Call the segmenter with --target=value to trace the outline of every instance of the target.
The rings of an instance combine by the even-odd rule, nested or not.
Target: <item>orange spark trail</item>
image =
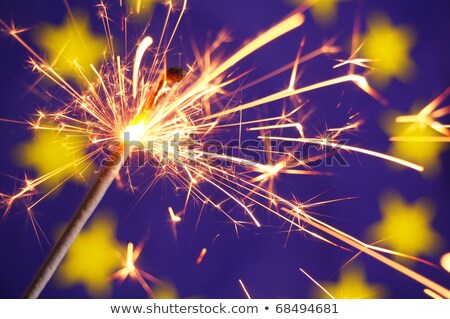
[[[166,178],[175,188],[187,192],[183,212],[175,214],[171,206],[167,208],[173,225],[180,221],[189,201],[211,205],[231,220],[236,228],[251,221],[258,227],[262,226],[255,215],[256,206],[264,213],[272,214],[289,225],[289,230],[296,229],[337,247],[350,250],[335,243],[339,240],[373,257],[428,287],[430,292],[449,297],[448,290],[415,272],[383,256],[380,252],[404,256],[400,253],[368,245],[310,216],[306,210],[335,200],[301,203],[296,200],[289,201],[276,195],[273,181],[281,174],[322,174],[308,166],[308,161],[297,161],[294,168],[287,165],[293,154],[280,150],[281,160],[274,160],[268,165],[233,156],[229,157],[219,152],[201,150],[209,137],[221,136],[226,128],[238,127],[241,133],[245,125],[261,125],[257,127],[246,127],[247,131],[295,129],[301,138],[291,139],[283,137],[259,137],[266,140],[274,139],[316,144],[369,155],[422,171],[424,167],[378,152],[333,142],[342,132],[358,128],[361,123],[346,123],[345,127],[326,130],[333,136],[331,140],[305,137],[304,124],[294,120],[305,103],[301,103],[291,110],[283,110],[279,116],[243,121],[243,111],[286,98],[333,85],[351,82],[378,99],[377,94],[362,75],[350,74],[295,89],[295,84],[301,63],[324,53],[334,53],[338,51],[331,42],[314,51],[303,55],[303,39],[294,61],[239,88],[244,90],[291,69],[288,88],[239,105],[236,97],[240,91],[231,87],[251,71],[237,73],[239,62],[272,41],[302,25],[304,21],[303,13],[296,12],[250,40],[228,58],[216,57],[215,50],[228,40],[223,33],[203,55],[194,48],[196,57],[182,81],[169,85],[167,77],[167,55],[186,8],[185,0],[172,32],[167,31],[173,5],[171,0],[156,49],[149,50],[153,43],[153,37],[142,36],[134,48],[134,56],[114,56],[112,38],[106,7],[102,2],[104,27],[112,55],[111,61],[105,61],[105,65],[98,69],[91,67],[97,78],[93,81],[89,80],[81,66],[76,64],[80,78],[85,81],[86,89],[82,91],[73,86],[18,36],[22,32],[0,21],[5,30],[31,53],[30,63],[34,70],[47,77],[71,96],[68,102],[64,101],[62,108],[54,113],[40,112],[36,121],[28,123],[32,129],[83,134],[90,142],[79,147],[86,149],[86,156],[72,164],[82,168],[98,160],[102,150],[102,142],[115,141],[124,146],[126,132],[131,139],[146,145],[151,141],[153,148],[146,147],[144,151],[157,163],[154,175],[148,185],[144,185],[140,200],[160,178]],[[122,268],[112,277],[123,281],[127,276],[139,282],[148,294],[152,292],[146,280],[157,283],[157,279],[137,268],[135,264],[142,248],[129,243]],[[449,113],[447,108],[436,109],[450,89],[439,97],[417,115],[405,116],[398,121],[422,121],[439,132],[448,132],[448,127],[435,119]],[[36,188],[50,178],[68,168],[69,164],[33,180],[26,180],[13,196],[4,196],[8,211],[16,200],[29,198],[37,193]],[[126,173],[131,191],[137,189],[131,176],[140,171],[144,168],[127,167]],[[201,184],[209,184],[226,199],[217,199],[202,191]],[[351,57],[338,65],[364,66],[367,61]],[[207,158],[224,161],[233,166],[211,164]],[[223,206],[231,201],[237,207],[232,214]],[[54,188],[27,208],[32,208],[57,188]],[[201,263],[207,251],[204,247],[195,263]],[[151,51],[153,59],[148,66],[144,57]],[[248,299],[251,297],[240,278],[239,282]],[[262,154],[268,156],[275,152],[259,149]],[[246,219],[242,221],[236,217],[241,211]],[[141,154],[137,150],[130,155],[133,159]],[[307,273],[300,269],[310,279],[318,285]],[[359,49],[353,46],[352,55]],[[164,147],[169,141],[173,147]],[[332,236],[331,240],[321,233]]]
[[[203,248],[200,253],[196,261],[196,264],[199,265],[203,260],[207,252],[207,249],[205,248]]]
[[[242,280],[240,279],[239,278],[239,282],[244,292],[247,297],[247,299],[252,299]]]
[[[402,165],[413,169],[419,171],[423,171],[424,167],[399,158],[394,157],[386,154],[366,149],[348,145],[336,143],[325,139],[311,138],[292,138],[280,137],[270,136],[272,137],[264,136],[258,136],[258,138],[263,139],[279,140],[288,141],[294,141],[306,143],[315,144],[323,146],[329,146],[335,148],[366,154],[371,156],[376,157]]]
[[[301,268],[298,269],[306,276],[323,291],[332,299],[335,299],[335,297],[330,293],[321,285],[305,271]]]

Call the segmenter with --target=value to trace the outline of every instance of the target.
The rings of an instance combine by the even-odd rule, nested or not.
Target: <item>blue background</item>
[[[148,240],[138,264],[156,276],[174,284],[181,297],[198,296],[208,298],[245,298],[237,279],[242,278],[254,298],[311,298],[312,283],[297,269],[303,268],[319,281],[338,280],[338,270],[353,254],[297,233],[292,233],[285,247],[286,235],[278,220],[270,216],[262,217],[263,223],[274,227],[245,227],[237,238],[233,225],[211,207],[203,212],[199,226],[195,228],[200,207],[191,205],[182,224],[178,225],[178,238],[174,239],[167,217],[167,206],[172,206],[176,211],[182,208],[184,197],[175,196],[170,183],[161,181],[137,206],[134,194],[112,188],[101,203],[99,208],[114,211],[119,221],[117,238],[122,242],[138,242],[149,232]],[[365,229],[380,218],[378,197],[385,189],[396,189],[409,201],[425,196],[435,203],[437,213],[433,226],[446,240],[442,253],[450,250],[450,172],[448,164],[450,153],[441,155],[442,169],[438,176],[430,179],[410,170],[397,170],[382,160],[356,155],[347,156],[350,167],[333,167],[334,176],[284,176],[277,181],[276,191],[284,197],[294,193],[302,202],[324,191],[321,200],[357,196],[355,200],[340,202],[317,208],[317,212],[326,215],[324,220],[358,238],[364,238]],[[449,85],[450,23],[450,1],[379,1],[366,1],[362,6],[363,20],[369,13],[380,10],[388,14],[394,24],[407,24],[414,28],[418,40],[411,53],[418,70],[416,77],[406,84],[395,81],[381,93],[389,102],[388,107],[407,112],[416,101],[430,101]],[[173,61],[177,63],[180,52],[182,63],[191,63],[193,56],[189,48],[192,39],[201,44],[224,28],[230,31],[235,41],[224,49],[230,53],[248,39],[274,24],[294,8],[283,1],[192,0],[174,44]],[[50,248],[45,242],[40,246],[25,213],[18,206],[0,225],[0,298],[17,298],[21,295]],[[380,128],[379,119],[384,110],[379,103],[351,85],[340,85],[304,95],[311,100],[309,107],[316,110],[311,120],[320,128],[344,123],[346,109],[360,110],[366,122],[363,130],[351,143],[386,152],[389,139]],[[306,36],[305,53],[320,46],[325,39],[337,36],[337,44],[346,45],[350,39],[358,3],[353,1],[340,3],[338,21],[330,28],[321,28],[314,23],[308,13],[305,25],[252,55],[239,64],[240,70],[257,67],[246,79],[246,83],[293,60],[302,37]],[[3,35],[0,39],[0,118],[23,119],[46,102],[25,91],[36,78],[26,66],[24,49],[10,37]],[[0,18],[7,22],[13,20],[18,27],[33,27],[45,23],[60,24],[67,12],[62,1],[30,1],[18,0],[0,2]],[[38,220],[45,233],[51,236],[56,227],[68,221],[85,193],[85,187],[69,183],[55,196],[38,206]],[[15,145],[30,138],[31,134],[22,126],[1,122],[0,193],[11,193],[16,185],[13,177],[23,178],[23,168],[16,166],[11,154]],[[384,283],[391,298],[424,298],[422,287],[410,279],[365,255],[357,259],[364,264],[368,281]],[[312,83],[342,74],[345,70],[331,70],[334,61],[324,57],[306,63],[301,83]],[[289,80],[289,73],[245,92],[244,102],[284,88]],[[47,298],[88,298],[81,285],[63,290],[51,282],[41,295]],[[128,281],[115,286],[113,298],[145,298],[146,294],[136,282]],[[450,286],[449,274],[418,263],[414,268],[446,286]],[[71,6],[89,9],[96,3],[91,1],[70,1]],[[104,30],[95,15],[95,10],[90,10],[94,29],[99,34]],[[195,261],[203,246],[209,248],[202,265],[196,265]],[[155,22],[162,17],[163,8],[157,7]],[[31,43],[31,34],[25,33],[23,37]],[[244,115],[250,119],[255,113],[249,112]],[[335,108],[339,102],[344,106],[340,109]],[[346,58],[349,53],[345,52],[340,57]],[[150,28],[150,34],[159,30]],[[278,112],[266,111],[273,116]],[[211,242],[218,233],[220,238]],[[118,6],[112,2],[114,12]]]

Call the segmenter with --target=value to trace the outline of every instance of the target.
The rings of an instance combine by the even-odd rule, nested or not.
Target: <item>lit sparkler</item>
[[[196,60],[184,70],[167,68],[167,57],[172,41],[186,9],[186,0],[182,4],[173,29],[169,32],[169,21],[172,15],[173,3],[169,1],[164,27],[158,39],[143,35],[130,55],[120,56],[115,53],[111,35],[110,20],[105,3],[98,5],[108,41],[108,58],[99,70],[90,65],[97,79],[89,80],[84,69],[78,66],[79,75],[84,79],[86,88],[83,92],[74,87],[20,37],[21,30],[0,21],[4,30],[26,48],[30,54],[29,62],[33,69],[54,82],[71,97],[65,105],[54,113],[40,112],[35,120],[23,123],[35,130],[54,130],[60,132],[81,134],[87,137],[87,144],[82,146],[86,151],[86,156],[69,164],[79,166],[81,171],[102,159],[103,167],[61,238],[54,247],[25,295],[30,298],[38,297],[72,243],[114,180],[127,175],[132,188],[130,169],[121,174],[121,168],[132,159],[144,159],[157,164],[154,179],[167,178],[177,187],[186,190],[186,205],[191,200],[211,205],[224,214],[236,225],[244,223],[222,207],[225,201],[235,203],[238,211],[242,211],[254,225],[261,227],[256,208],[275,215],[290,225],[326,242],[338,246],[334,241],[340,241],[375,258],[423,284],[429,290],[449,298],[450,292],[442,286],[386,257],[381,253],[402,254],[366,244],[313,217],[307,211],[316,204],[302,204],[279,197],[271,186],[265,187],[264,183],[281,174],[308,174],[315,173],[305,160],[296,158],[292,152],[282,151],[282,158],[291,160],[288,167],[285,160],[276,163],[266,164],[212,150],[207,147],[209,137],[216,136],[226,128],[275,131],[291,128],[298,132],[299,138],[260,136],[261,139],[292,141],[298,144],[307,143],[370,155],[421,171],[423,168],[415,164],[374,151],[339,143],[339,137],[344,132],[358,128],[359,122],[350,123],[341,128],[331,129],[323,136],[306,136],[302,125],[291,117],[299,108],[276,117],[247,121],[237,120],[235,115],[249,109],[329,86],[349,82],[353,83],[372,96],[377,96],[364,77],[353,73],[301,87],[296,87],[297,71],[300,64],[323,53],[335,52],[336,48],[329,43],[314,51],[301,56],[300,51],[293,63],[280,68],[240,89],[244,89],[258,84],[280,73],[290,71],[288,88],[239,105],[232,102],[235,92],[231,85],[249,72],[235,74],[234,66],[257,50],[283,35],[301,26],[304,20],[302,12],[296,11],[247,43],[224,60],[218,50],[229,38],[222,32],[213,44],[202,54],[195,50]],[[39,185],[68,167],[62,167],[53,173],[33,179],[28,179],[15,194],[3,197],[7,214],[18,200],[34,196]],[[130,277],[139,281],[146,291],[152,294],[143,274],[133,265],[138,255],[129,243],[126,266],[113,276],[120,278]],[[202,191],[201,184],[209,184],[225,196],[224,202],[217,201]],[[50,194],[46,193],[26,208],[32,217],[32,208]],[[151,65],[144,64],[144,56],[148,55],[149,47],[154,52]],[[181,218],[168,208],[172,223],[179,222]],[[341,61],[341,65],[364,63],[365,61]],[[104,160],[105,147],[110,156]],[[304,225],[313,226],[314,230],[306,229]],[[265,154],[267,150],[259,149],[259,153]],[[161,44],[168,38],[166,45]]]
[[[252,299],[249,293],[242,280],[240,279],[239,278],[239,283],[247,298],[248,299]]]

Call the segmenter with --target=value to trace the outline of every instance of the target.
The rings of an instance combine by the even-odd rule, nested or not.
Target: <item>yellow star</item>
[[[304,4],[311,7],[311,13],[315,21],[320,25],[325,27],[330,25],[336,20],[337,14],[338,4],[339,0],[290,0],[297,4]]]
[[[443,143],[417,140],[418,141],[393,141],[387,153],[413,162],[425,167],[425,174],[433,174],[438,172],[440,167],[440,153],[447,149],[447,144]],[[405,129],[405,125],[398,125],[393,124],[392,131],[394,136],[403,137],[439,136],[435,131],[427,127],[424,127],[417,123],[408,125]]]
[[[410,51],[414,43],[414,37],[412,31],[403,26],[395,27],[386,15],[378,14],[370,18],[368,22],[368,32],[363,38],[363,45],[361,49],[361,56],[373,61],[374,72],[371,74],[371,78],[380,86],[387,86],[392,78],[396,78],[403,81],[409,79],[413,74],[415,70],[415,66],[410,56]]]
[[[157,299],[175,299],[179,298],[179,295],[177,290],[173,285],[169,283],[165,283],[154,288],[154,298]]]
[[[371,284],[366,281],[365,274],[363,268],[353,264],[351,267],[345,268],[340,274],[339,282],[326,282],[322,284],[323,288],[331,294],[334,298],[341,299],[373,299],[385,297],[384,288],[381,284]],[[315,290],[315,298],[329,298],[329,296],[322,290],[316,287]]]
[[[405,159],[425,167],[424,175],[431,176],[438,173],[441,165],[440,158],[440,154],[448,148],[448,144],[436,140],[432,140],[432,137],[441,137],[442,135],[426,123],[418,122],[410,122],[400,123],[395,120],[400,115],[387,112],[382,121],[382,125],[387,133],[391,136],[392,142],[388,151],[391,155]],[[417,107],[414,107],[410,114],[416,114]],[[426,121],[432,121],[427,119]]]
[[[80,12],[74,12],[74,20],[67,16],[62,26],[46,25],[38,29],[36,40],[37,44],[45,51],[49,63],[60,75],[65,77],[80,78],[80,74],[76,65],[78,64],[88,78],[94,76],[90,64],[98,67],[103,59],[103,55],[106,47],[106,42],[103,36],[98,36],[91,32],[90,28],[89,17],[86,13]]]
[[[84,161],[85,151],[86,137],[74,134],[68,135],[64,133],[58,133],[57,129],[51,129],[47,130],[37,130],[35,138],[31,141],[18,146],[16,154],[17,162],[21,165],[32,168],[37,171],[39,177],[48,176],[49,178],[44,180],[41,185],[47,189],[52,188],[56,186],[67,179],[72,178],[76,181],[80,181],[84,180],[82,174],[89,176],[92,168],[87,166],[90,161]]]
[[[426,255],[432,255],[438,252],[441,240],[439,235],[431,228],[431,223],[434,215],[432,206],[428,201],[421,199],[411,204],[405,202],[401,195],[394,192],[388,192],[381,197],[380,202],[382,216],[382,220],[369,227],[368,232],[369,240],[374,242],[383,240],[382,244],[391,249],[398,252],[413,256]]]
[[[104,215],[97,215],[87,228],[80,234],[73,244],[58,270],[58,280],[65,286],[70,286],[78,284],[82,284],[90,295],[96,297],[106,296],[110,294],[112,289],[112,284],[110,277],[121,265],[121,253],[124,249],[118,242],[115,237],[116,223],[110,216]]]

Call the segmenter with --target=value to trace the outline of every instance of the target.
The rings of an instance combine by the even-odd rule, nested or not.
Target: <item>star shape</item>
[[[405,26],[394,26],[391,22],[388,17],[382,14],[378,14],[368,19],[368,31],[363,38],[363,45],[360,53],[362,57],[371,60],[374,71],[371,76],[375,83],[381,86],[387,86],[392,79],[395,78],[404,81],[408,80],[413,74],[415,69],[415,64],[410,56],[410,52],[414,43],[414,39],[413,32]]]
[[[419,140],[397,140],[392,142],[387,152],[392,155],[418,164],[426,168],[425,169],[424,173],[428,175],[432,175],[438,172],[441,166],[440,159],[440,154],[448,148],[448,144],[444,143],[429,141],[423,141]],[[407,137],[440,136],[436,132],[428,127],[424,127],[418,123],[414,123],[408,125],[392,122],[387,130],[392,136],[401,137]]]
[[[320,25],[325,27],[330,25],[336,20],[338,7],[338,2],[341,0],[291,0],[297,4],[304,4],[308,6],[311,6],[310,10],[313,17],[316,22]]]
[[[96,297],[103,297],[109,295],[112,290],[112,283],[110,277],[121,265],[121,253],[125,250],[115,238],[116,222],[108,215],[102,214],[97,216],[91,222],[89,226],[82,231],[71,247],[69,251],[58,270],[58,280],[65,286],[72,286],[78,284],[82,284],[86,289],[89,295]]]
[[[385,297],[384,291],[385,289],[382,285],[378,284],[369,283],[366,278],[363,268],[357,265],[353,265],[350,267],[344,268],[340,273],[338,282],[326,282],[322,284],[323,288],[331,294],[335,299],[373,299]],[[316,298],[329,298],[329,296],[323,291],[316,287],[315,292]]]
[[[100,36],[93,33],[90,26],[88,14],[80,11],[73,12],[74,19],[67,16],[62,24],[58,26],[46,24],[38,29],[36,40],[41,49],[45,51],[49,63],[55,71],[62,76],[78,79],[80,78],[80,74],[76,65],[80,67],[88,78],[92,78],[94,73],[89,64],[91,64],[97,67],[101,64],[106,46],[106,42],[104,36]]]
[[[424,199],[420,199],[411,204],[405,201],[402,196],[394,192],[386,192],[380,199],[382,219],[369,227],[367,232],[370,240],[374,242],[382,240],[382,245],[387,247],[397,252],[412,256],[427,255],[432,255],[438,252],[441,240],[440,236],[433,229],[431,225],[434,216],[432,204]],[[402,258],[402,260],[411,260]]]
[[[44,188],[49,189],[53,188],[68,179],[72,179],[76,181],[84,181],[82,174],[89,176],[91,171],[90,166],[88,168],[89,161],[84,161],[85,153],[86,137],[75,134],[68,134],[58,131],[58,128],[48,128],[50,129],[36,130],[34,139],[18,146],[16,150],[16,158],[18,163],[23,166],[32,168],[37,172],[40,177],[49,177],[43,179],[41,184]]]

